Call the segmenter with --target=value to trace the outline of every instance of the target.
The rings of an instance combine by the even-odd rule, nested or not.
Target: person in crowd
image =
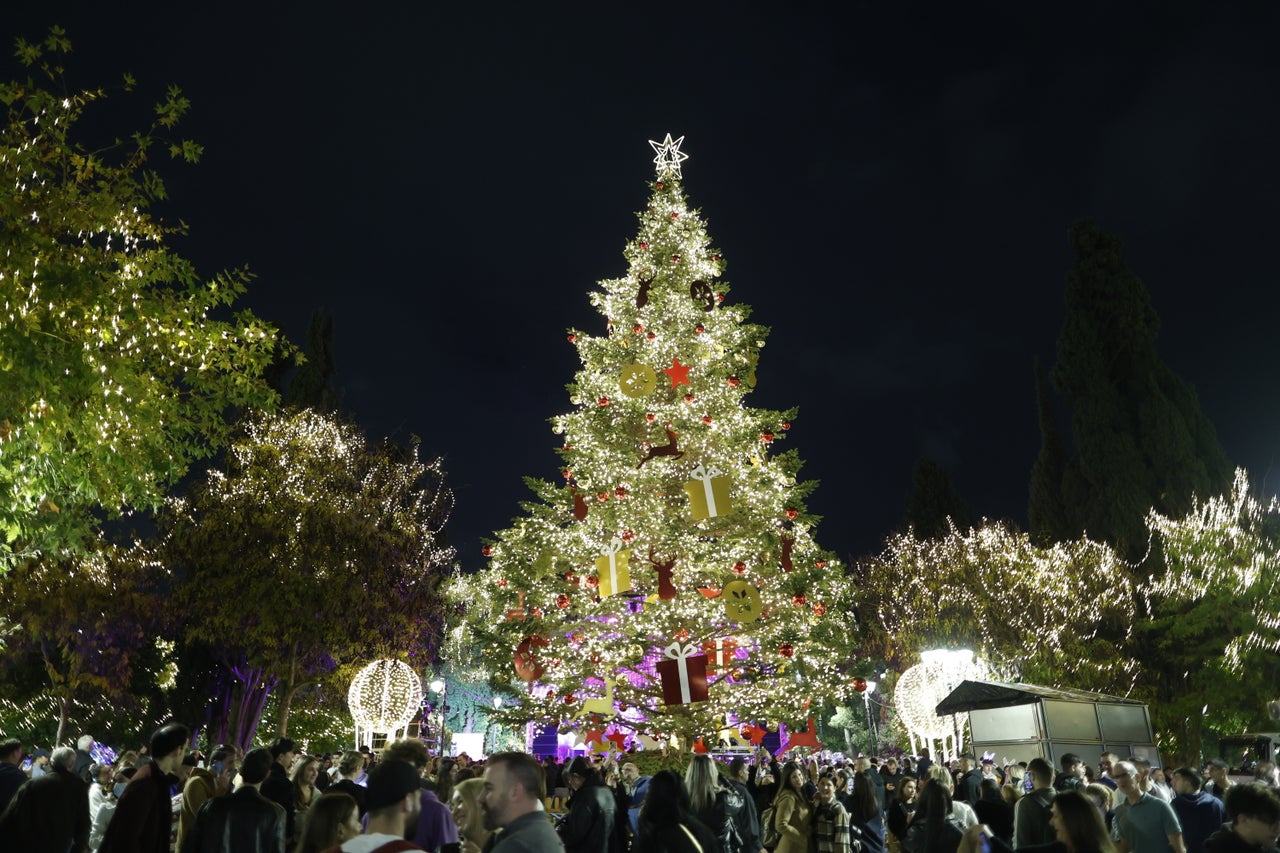
[[[91,823],[88,849],[94,853],[100,848],[103,838],[117,807],[118,802],[129,782],[137,771],[136,767],[131,766],[117,769],[114,774],[112,796],[104,802]]]
[[[201,806],[210,798],[230,795],[232,779],[237,775],[239,766],[237,749],[225,744],[215,748],[210,755],[209,768],[194,768],[184,787],[176,848],[181,849],[183,840],[190,829]]]
[[[89,798],[89,818],[91,826],[102,805],[113,797],[112,793],[114,778],[114,769],[111,764],[95,764],[91,769],[90,776],[94,781],[88,786]]]
[[[960,760],[960,767],[961,775],[956,787],[954,798],[973,807],[981,797],[981,785],[983,774],[973,754],[964,754]]]
[[[172,827],[172,805],[170,792],[190,738],[190,729],[179,723],[170,723],[155,731],[149,742],[149,759],[135,773],[119,798],[115,811],[108,824],[99,850],[103,853],[169,853]]]
[[[869,774],[855,773],[851,798],[852,807],[847,810],[853,835],[860,841],[863,853],[885,853],[886,845],[884,813],[875,797],[875,789],[870,783]],[[819,788],[819,801],[823,800],[822,785],[820,781]]]
[[[320,763],[318,758],[313,756],[301,756],[295,761],[292,769],[290,781],[293,788],[293,799],[295,811],[295,821],[300,819],[296,816],[305,815],[311,804],[321,794],[315,784],[319,774]]]
[[[1208,778],[1203,784],[1203,790],[1220,800],[1224,800],[1227,791],[1233,783],[1228,774],[1228,763],[1218,757],[1208,761],[1205,766]]]
[[[565,775],[571,794],[568,812],[557,829],[568,853],[617,853],[617,837],[614,831],[615,801],[596,768],[585,757],[579,756],[572,761]]]
[[[536,759],[523,753],[507,752],[490,756],[486,764],[479,801],[485,828],[491,832],[502,831],[496,840],[485,853],[553,853],[564,850],[564,846],[551,824],[542,806],[544,794],[543,775]]]
[[[1111,831],[1114,814],[1113,810],[1114,804],[1115,791],[1099,782],[1094,782],[1087,786],[1084,792],[1086,796],[1098,810],[1109,832]]]
[[[748,789],[760,814],[770,807],[778,790],[781,770],[775,759],[767,750],[760,748],[755,754],[748,770]]]
[[[1140,790],[1144,793],[1167,802],[1171,801],[1173,794],[1171,790],[1161,788],[1156,786],[1153,776],[1151,761],[1143,757],[1131,756],[1128,760],[1138,771],[1137,783]]]
[[[956,853],[963,836],[965,827],[953,812],[953,803],[949,786],[932,775],[922,786],[918,806],[908,826],[903,846],[908,853]],[[946,768],[934,767],[929,770],[937,770],[946,775]]]
[[[828,774],[819,778],[811,825],[812,843],[810,848],[813,853],[849,853],[853,852],[851,821],[849,812],[836,796],[836,788],[833,776]],[[869,800],[869,806],[876,811],[877,819],[879,812],[872,786],[862,773],[854,777],[861,780],[861,785]]]
[[[887,846],[890,853],[899,853],[906,836],[908,826],[916,810],[917,802],[916,800],[918,781],[904,772],[904,777],[901,781],[897,792],[898,796],[891,803],[887,818],[888,827]]]
[[[1012,846],[1014,822],[1014,804],[1007,800],[1000,785],[994,778],[984,777],[980,785],[980,797],[976,803],[971,804],[975,812],[978,822],[989,827],[991,834]]]
[[[734,788],[721,783],[720,775],[711,756],[702,754],[693,757],[685,773],[684,781],[694,816],[717,836],[720,843],[718,849],[728,853],[736,853],[741,844],[738,827],[746,805],[745,799]]]
[[[548,793],[546,806],[550,811],[563,812],[565,808],[569,793],[563,777],[563,767],[557,760],[555,756],[547,756],[544,761],[545,786]]]
[[[356,801],[349,794],[329,791],[318,797],[308,810],[299,842],[292,853],[320,853],[339,846],[361,834],[359,810]]]
[[[614,812],[613,831],[616,837],[614,844],[617,850],[624,851],[629,849],[631,832],[627,818],[629,799],[622,779],[618,762],[612,758],[607,758],[599,764],[599,771],[604,783],[614,800]]]
[[[1112,789],[1113,791],[1117,789],[1117,785],[1112,776],[1113,769],[1115,765],[1120,760],[1115,753],[1107,752],[1100,756],[1098,764],[1098,773],[1096,781]]]
[[[883,779],[886,803],[892,803],[898,796],[898,786],[905,775],[901,769],[897,758],[889,756],[881,766],[879,771]]]
[[[366,812],[366,801],[367,789],[363,786],[356,783],[363,770],[364,755],[357,751],[351,750],[343,753],[338,765],[335,781],[330,785],[330,790],[337,792],[345,793],[355,799],[362,819]]]
[[[1057,793],[1051,804],[1052,813],[1051,824],[1055,833],[1055,840],[1065,848],[1065,853],[1115,853],[1115,847],[1102,819],[1092,801],[1081,790],[1069,789]]]
[[[456,775],[460,769],[456,760],[446,757],[441,759],[437,772],[434,777],[436,781],[435,792],[442,803],[448,802],[452,795],[452,790],[456,782]]]
[[[344,841],[339,848],[344,853],[391,853],[424,849],[406,840],[406,835],[415,828],[421,805],[421,775],[419,769],[402,760],[385,760],[369,768],[368,776],[367,823],[363,835]]]
[[[232,794],[205,798],[182,842],[179,853],[281,853],[285,850],[286,816],[283,806],[261,795],[261,787],[269,776],[274,757],[266,748],[256,748],[247,753],[239,770],[242,785]]]
[[[916,764],[916,774],[918,779],[923,782],[927,778],[928,770],[933,764],[931,759],[929,750],[926,748],[922,748]]]
[[[1280,799],[1273,788],[1257,783],[1232,785],[1226,790],[1224,806],[1230,822],[1211,835],[1205,843],[1204,850],[1208,853],[1274,853],[1280,833]]]
[[[0,814],[3,812],[9,801],[19,788],[28,780],[21,767],[24,755],[22,742],[15,738],[9,738],[0,742]]]
[[[1275,788],[1280,787],[1280,770],[1274,761],[1266,760],[1257,762],[1254,768],[1254,781]]]
[[[485,826],[483,816],[479,804],[479,797],[483,787],[482,778],[470,778],[460,782],[455,786],[449,805],[451,816],[457,828],[461,846],[461,853],[482,853],[492,834]]]
[[[886,800],[886,791],[884,777],[879,773],[879,769],[873,762],[871,757],[859,756],[854,763],[854,775],[867,774],[877,801],[883,811]],[[811,774],[810,778],[816,780],[820,774]]]
[[[322,793],[328,788],[329,784],[333,781],[330,772],[333,766],[333,759],[330,754],[326,753],[319,756],[319,770],[314,784],[318,790]]]
[[[263,796],[277,803],[286,811],[286,844],[292,844],[295,839],[295,823],[296,801],[294,786],[290,778],[290,772],[297,753],[294,741],[286,737],[276,737],[268,747],[273,760],[268,776],[261,784],[260,789]]]
[[[1176,815],[1168,802],[1143,790],[1140,785],[1139,768],[1129,761],[1121,761],[1113,766],[1112,775],[1117,784],[1117,791],[1122,797],[1121,802],[1116,806],[1112,829],[1112,836],[1120,853],[1166,853],[1171,850],[1175,853],[1185,853],[1182,831]]]
[[[1227,818],[1223,802],[1211,794],[1201,790],[1204,781],[1199,772],[1192,768],[1183,766],[1172,772],[1175,795],[1171,805],[1182,829],[1184,844],[1189,851],[1201,852],[1208,837],[1220,828]]]
[[[1062,755],[1060,760],[1061,772],[1057,774],[1053,784],[1055,791],[1060,792],[1068,790],[1081,790],[1085,785],[1085,769],[1086,765],[1083,759],[1077,754],[1068,752]]]
[[[807,853],[812,829],[812,808],[810,799],[805,793],[805,779],[800,767],[793,762],[788,762],[781,770],[778,790],[773,800],[774,824],[781,837],[774,853]]]
[[[947,791],[949,801],[951,802],[952,813],[963,829],[964,828],[977,824],[977,817],[971,806],[967,803],[954,799],[954,778],[950,771],[938,764],[930,768],[926,785],[938,784]]]
[[[634,849],[637,853],[708,853],[719,850],[720,841],[712,831],[698,820],[692,811],[689,795],[682,780],[673,770],[663,770],[652,777],[637,822],[638,827]]]
[[[78,739],[75,754],[73,773],[87,783],[91,783],[93,779],[91,773],[92,769],[96,762],[91,753],[96,744],[95,738],[88,734],[83,734]]]
[[[1054,841],[1055,833],[1051,824],[1052,813],[1051,805],[1056,793],[1053,787],[1054,773],[1052,767],[1045,759],[1038,757],[1028,762],[1027,771],[1032,780],[1032,790],[1019,799],[1015,807],[1013,845],[1015,849]]]
[[[438,797],[435,788],[439,781],[425,780],[419,797],[420,801],[417,819],[409,839],[424,850],[435,851],[446,845],[458,845],[459,833],[448,806]],[[418,739],[405,739],[394,742],[383,751],[383,762],[402,761],[413,767],[421,774],[429,764],[429,755],[424,744]]]
[[[641,774],[638,767],[629,762],[623,764],[620,770],[623,785],[627,795],[627,810],[628,828],[633,836],[637,832],[639,811],[647,794],[648,785],[652,777]]]
[[[76,760],[76,751],[68,746],[53,750],[50,759],[50,772],[26,782],[13,795],[0,818],[0,837],[7,849],[20,850],[80,851],[86,849],[90,832],[87,785],[73,771]]]
[[[747,783],[749,773],[746,760],[742,756],[737,756],[729,762],[728,773],[721,782],[735,789],[744,802],[744,809],[737,814],[737,832],[740,842],[739,849],[745,853],[758,853],[763,849],[759,816],[753,798],[750,793]]]

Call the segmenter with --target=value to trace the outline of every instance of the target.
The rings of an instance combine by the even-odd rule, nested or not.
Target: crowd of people
[[[1223,761],[1166,771],[1139,757],[1102,756],[1096,767],[1068,752],[1055,767],[1041,757],[1024,763],[969,756],[936,764],[929,756],[844,758],[822,752],[781,762],[766,750],[731,756],[694,755],[682,769],[643,775],[627,753],[557,760],[508,751],[474,763],[467,757],[432,759],[421,740],[397,740],[376,753],[367,748],[320,755],[302,754],[288,737],[245,751],[227,744],[204,753],[191,749],[191,731],[178,723],[158,729],[145,747],[104,760],[91,735],[26,762],[20,740],[0,741],[0,850],[72,853],[390,853],[413,850],[454,853],[999,853],[1012,850],[1059,853],[1275,853],[1280,827],[1279,781],[1274,763],[1259,762],[1252,782],[1234,784]]]

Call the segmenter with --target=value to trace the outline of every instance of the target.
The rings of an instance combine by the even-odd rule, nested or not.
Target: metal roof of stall
[[[935,710],[938,715],[945,715],[976,710],[1009,707],[1032,703],[1045,699],[1085,703],[1099,703],[1140,705],[1144,703],[1121,697],[1080,690],[1070,690],[1018,683],[1010,684],[986,681],[965,680],[938,704]]]

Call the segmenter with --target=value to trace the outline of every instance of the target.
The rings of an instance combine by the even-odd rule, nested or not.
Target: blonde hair
[[[954,781],[948,769],[938,765],[933,765],[928,768],[927,773],[928,779],[941,784],[944,790],[951,792],[954,788]]]
[[[719,776],[713,759],[708,755],[694,755],[686,771],[684,781],[689,793],[691,806],[695,814],[700,813],[714,806],[716,791],[720,787]]]
[[[457,783],[454,787],[453,794],[461,798],[466,810],[466,824],[457,827],[459,834],[466,839],[477,829],[483,829],[482,814],[478,800],[480,794],[483,789],[483,780],[479,778],[470,778]]]

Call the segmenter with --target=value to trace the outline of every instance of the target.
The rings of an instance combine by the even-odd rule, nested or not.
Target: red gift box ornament
[[[703,651],[708,658],[708,669],[718,671],[728,669],[733,666],[733,658],[736,647],[736,641],[732,638],[704,642],[702,646]]]
[[[661,678],[664,703],[668,705],[688,704],[708,700],[706,671],[707,657],[699,652],[698,647],[692,644],[682,646],[677,640],[664,649],[666,659],[658,662],[656,666]]]

